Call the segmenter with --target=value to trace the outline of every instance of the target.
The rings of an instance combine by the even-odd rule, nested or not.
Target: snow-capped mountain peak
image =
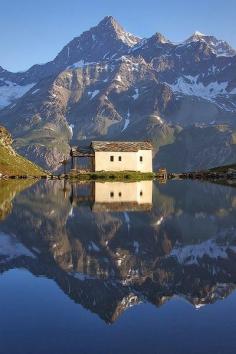
[[[217,56],[224,56],[228,57],[236,55],[236,52],[226,41],[220,40],[215,37],[211,35],[205,35],[198,31],[196,31],[192,36],[187,39],[184,43],[189,44],[193,42],[200,42],[204,43],[210,48],[211,52]]]
[[[135,46],[133,45],[137,44],[140,40],[141,39],[128,32],[122,27],[114,17],[110,16],[106,16],[98,25],[97,27],[98,29],[103,31],[107,31],[114,35],[125,44],[130,47]]]
[[[194,36],[204,37],[206,35],[204,34],[199,31],[195,31],[194,34]]]
[[[166,43],[170,43],[170,42],[165,36],[158,32],[152,37],[152,38],[156,40],[156,42],[158,42],[162,44]]]
[[[5,72],[7,70],[3,69],[0,65],[0,73]]]
[[[91,28],[87,31],[83,32],[80,36],[75,38],[65,46],[55,59],[54,61],[56,65],[65,68],[81,61],[89,63],[94,63],[119,57],[123,55],[130,48],[140,42],[140,39],[125,31],[121,25],[111,16],[107,16],[96,26]]]
[[[106,25],[115,27],[120,26],[119,24],[114,17],[109,15],[110,16],[105,16],[100,22],[98,25],[98,26],[101,25]]]

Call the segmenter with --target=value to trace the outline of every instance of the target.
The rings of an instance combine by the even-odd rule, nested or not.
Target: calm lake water
[[[149,354],[236,353],[236,188],[192,181],[172,181],[165,184],[154,182],[120,183],[66,184],[62,181],[50,181],[33,184],[29,181],[0,181],[0,354],[75,354]]]

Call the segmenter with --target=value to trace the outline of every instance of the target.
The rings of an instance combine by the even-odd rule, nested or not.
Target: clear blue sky
[[[128,31],[143,37],[147,37],[159,31],[172,41],[180,41],[188,37],[196,30],[208,34],[212,34],[227,41],[236,49],[236,0],[113,0],[0,0],[0,29],[1,47],[0,66],[13,71],[24,70],[36,63],[42,63],[53,59],[62,47],[74,37],[79,35],[84,31],[95,25],[106,15],[113,15]]]

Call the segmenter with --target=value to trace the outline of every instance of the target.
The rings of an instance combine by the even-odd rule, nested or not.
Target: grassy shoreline
[[[73,172],[68,175],[68,179],[73,180],[81,180],[79,181],[86,180],[84,181],[89,180],[94,181],[92,180],[113,181],[134,181],[147,180],[151,180],[155,178],[155,173],[144,173],[133,171],[110,172],[103,171],[100,171],[98,172],[77,173],[73,173]]]

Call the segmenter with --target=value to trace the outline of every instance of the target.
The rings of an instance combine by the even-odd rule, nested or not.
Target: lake
[[[87,354],[161,354],[236,353],[236,328],[236,188],[215,184],[191,181],[170,181],[165,184],[149,181],[127,183],[115,182],[79,184],[62,181],[42,181],[35,183],[29,180],[0,181],[0,354],[72,354],[76,353]]]

